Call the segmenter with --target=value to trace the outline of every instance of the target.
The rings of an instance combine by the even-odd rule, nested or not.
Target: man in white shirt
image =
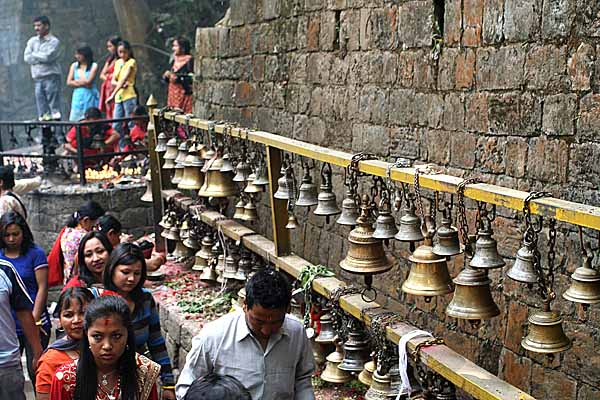
[[[315,369],[311,347],[301,322],[287,315],[291,298],[291,287],[284,274],[269,268],[256,273],[246,284],[246,300],[242,311],[230,313],[204,326],[200,334],[194,337],[191,349],[176,386],[177,399],[183,399],[190,386],[194,381],[211,373],[222,375],[229,375],[239,380],[251,394],[253,400],[315,400],[311,377]]]

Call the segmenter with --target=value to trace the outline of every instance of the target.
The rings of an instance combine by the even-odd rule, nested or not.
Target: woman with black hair
[[[34,243],[33,235],[25,219],[19,214],[11,211],[0,216],[0,259],[8,261],[14,266],[25,285],[27,291],[34,304],[32,314],[35,321],[40,330],[40,338],[42,349],[48,346],[51,323],[46,307],[48,292],[48,262],[44,251]],[[26,352],[28,374],[35,387],[35,369],[32,364],[33,358],[33,351],[31,346],[28,342],[14,311],[13,316],[15,321],[21,354]]]
[[[194,68],[190,42],[186,38],[178,37],[172,41],[173,59],[169,69],[163,73],[163,78],[168,84],[168,95],[167,106],[178,108],[187,113],[192,113],[192,89]]]
[[[104,288],[116,292],[126,300],[132,315],[132,322],[135,339],[135,349],[140,353],[145,353],[147,348],[153,360],[161,365],[161,377],[163,393],[162,398],[166,400],[175,400],[174,381],[170,359],[166,349],[165,342],[161,332],[160,321],[156,305],[151,293],[143,287],[147,274],[145,258],[138,245],[130,243],[123,243],[114,248],[104,273]]]
[[[52,379],[57,369],[64,364],[70,362],[79,358],[79,353],[80,341],[83,336],[83,325],[85,308],[94,298],[90,292],[84,288],[76,287],[66,289],[62,292],[57,302],[57,306],[54,313],[54,317],[58,318],[60,329],[65,332],[63,337],[53,342],[43,354],[39,361],[36,376],[35,386],[37,394],[37,400],[46,400],[49,398]]]
[[[118,43],[123,40],[118,36],[113,36],[108,39],[106,43],[108,54],[101,72],[100,73],[100,79],[103,81],[100,88],[100,95],[98,107],[105,115],[106,119],[112,119],[113,117],[114,103],[107,103],[106,99],[111,95],[113,90],[112,79],[115,63],[118,58],[117,49]]]
[[[88,305],[85,314],[83,334],[80,346],[80,358],[59,368],[53,378],[50,394],[50,400],[93,400],[158,400],[156,384],[160,371],[160,365],[135,352],[135,342],[129,309],[126,303],[120,296],[109,296],[98,297]]]
[[[64,289],[71,287],[84,287],[89,288],[98,287],[103,288],[103,274],[113,248],[109,240],[104,233],[96,231],[92,231],[85,234],[82,238],[79,244],[77,254],[77,266],[78,274],[75,274],[66,284]]]
[[[95,83],[98,69],[98,65],[94,62],[92,49],[87,45],[84,44],[77,48],[75,55],[76,62],[71,64],[67,79],[67,85],[75,88],[72,97],[71,108],[69,121],[79,121],[83,119],[85,111],[90,107],[97,105],[99,101],[99,93]]]

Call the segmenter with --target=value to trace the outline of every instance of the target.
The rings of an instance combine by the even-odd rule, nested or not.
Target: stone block
[[[482,137],[478,139],[477,148],[477,161],[478,168],[482,171],[497,174],[503,173],[505,168],[504,154],[505,140],[504,138],[490,137]]]
[[[568,36],[571,31],[572,25],[574,21],[576,12],[576,2],[568,0],[545,0],[543,4],[542,17],[542,38],[549,40],[563,38]]]
[[[332,57],[331,62],[330,83],[338,85],[345,85],[347,78],[349,69],[348,58]]]
[[[321,21],[319,42],[321,50],[328,51],[334,50],[337,41],[339,37],[336,28],[336,12],[323,12],[321,15]]]
[[[584,96],[580,101],[579,114],[577,121],[577,135],[581,140],[598,141],[600,133],[600,95],[591,93]]]
[[[347,0],[327,0],[327,8],[333,10],[344,10],[347,6]]]
[[[461,39],[462,29],[461,13],[462,13],[462,0],[449,0],[445,1],[444,30],[443,35],[445,43],[449,46],[452,46],[460,43]]]
[[[571,379],[564,373],[557,371],[535,364],[534,363],[532,371],[531,390],[531,395],[540,399],[549,399],[554,397],[560,393],[560,397],[567,399],[574,399],[576,395],[576,390],[577,382]]]
[[[319,49],[320,24],[321,20],[319,15],[311,15],[308,20],[307,35],[306,49],[310,51],[315,51]]]
[[[600,186],[600,143],[580,143],[582,144],[572,143],[569,160],[569,181],[573,184],[598,190]]]
[[[506,41],[511,42],[516,42],[529,41],[539,37],[540,29],[540,20],[542,0],[505,0],[504,11],[504,25],[503,30]]]
[[[257,95],[256,85],[252,83],[240,81],[235,84],[235,93],[236,105],[241,106],[256,105]]]
[[[577,22],[576,26],[579,37],[585,37],[587,36],[596,38],[600,37],[600,3],[583,0],[577,0]]]
[[[383,69],[384,65],[383,54],[379,51],[374,51],[365,54],[363,59],[366,61],[364,65],[364,73],[362,81],[363,84],[368,83],[381,83],[383,76]]]
[[[484,0],[463,0],[463,24],[462,45],[468,47],[476,47],[481,44],[483,16]]]
[[[280,13],[280,1],[276,0],[262,0],[262,15],[265,20],[270,20],[279,17]]]
[[[346,10],[341,12],[340,17],[340,23],[341,27],[340,32],[340,48],[345,51],[351,52],[360,49],[360,38],[361,16],[360,10]]]
[[[313,11],[320,10],[325,6],[325,2],[322,0],[305,0],[305,9],[309,11]]]
[[[399,58],[396,52],[384,52],[383,55],[383,74],[382,78],[384,83],[389,84],[395,84],[397,80],[398,74],[398,66]]]
[[[294,119],[293,132],[292,138],[303,141],[307,140],[309,123],[309,117],[305,115],[295,115]]]
[[[445,96],[444,100],[443,115],[443,128],[447,130],[464,130],[465,110],[464,97],[460,94],[451,93]]]
[[[518,354],[522,354],[521,341],[525,334],[525,328],[527,323],[528,313],[528,307],[515,301],[511,301],[508,303],[507,320],[508,320],[506,334],[503,343],[506,348]]]
[[[569,156],[569,146],[566,141],[557,139],[556,140],[543,137],[534,138],[530,141],[528,151],[529,155],[528,172],[530,176],[546,182],[557,183],[562,183],[566,182]]]
[[[171,338],[178,344],[180,340],[181,327],[183,320],[182,316],[177,310],[173,310],[168,314],[168,318],[164,321],[166,330]]]
[[[567,89],[566,69],[565,66],[566,50],[566,46],[558,46],[551,44],[546,45],[533,45],[527,54],[525,65],[525,81],[528,88],[557,91],[562,91]]]
[[[320,116],[321,114],[322,92],[324,89],[318,86],[313,88],[311,95],[311,99],[309,107],[309,115],[316,116]]]
[[[566,135],[574,135],[574,128],[576,115],[577,101],[577,96],[574,94],[560,94],[546,97],[544,102],[543,111],[542,129],[545,134],[550,136],[555,135],[559,136]]]
[[[394,89],[390,91],[389,100],[389,120],[393,123],[402,126],[408,126],[417,122],[417,114],[414,107],[415,94],[414,91],[405,89]]]
[[[568,70],[571,81],[572,90],[577,91],[583,91],[590,90],[591,86],[591,81],[595,66],[596,56],[595,48],[591,45],[587,43],[581,43],[574,54],[568,59]]]
[[[532,364],[531,360],[525,357],[520,356],[507,349],[503,349],[501,353],[499,372],[500,372],[499,377],[507,382],[528,393],[530,392],[530,387]]]
[[[526,140],[518,137],[508,137],[506,144],[505,154],[506,164],[506,174],[519,178],[524,177],[526,169],[527,161],[528,144]]]
[[[309,121],[309,127],[306,140],[311,143],[315,144],[319,144],[324,142],[327,134],[326,123],[320,118],[311,118]]]
[[[465,124],[466,128],[471,131],[481,132],[484,133],[488,131],[489,127],[488,104],[488,95],[484,92],[477,92],[467,95],[465,105],[466,103]]]
[[[352,152],[366,152],[375,154],[380,157],[387,157],[389,150],[389,142],[390,144],[389,132],[386,128],[382,126],[363,124],[354,124],[352,128]]]
[[[435,89],[437,77],[437,65],[432,59],[430,49],[425,50],[420,50],[416,52],[414,60],[414,67],[413,86],[417,89]]]
[[[331,67],[331,55],[326,53],[313,53],[308,55],[307,62],[307,76],[308,82],[313,83],[317,83],[326,84],[329,80],[330,71]]]
[[[423,133],[421,128],[415,128],[404,127],[400,128],[390,128],[390,156],[397,157],[402,157],[412,159],[417,159],[421,157],[418,144]]]
[[[494,48],[479,48],[477,51],[477,80],[479,88],[491,90],[498,89],[519,89],[523,83],[525,57],[526,53],[522,46],[509,45],[498,49]]]
[[[459,50],[460,49],[454,48],[444,48],[441,53],[439,61],[438,74],[438,90],[453,90],[455,86],[455,82],[454,75],[455,77],[456,60]]]
[[[427,161],[433,163],[440,165],[445,165],[449,163],[450,156],[449,152],[450,148],[450,138],[453,133],[441,130],[433,130],[429,129],[425,131],[425,138],[427,150]]]
[[[475,165],[477,146],[477,139],[475,135],[471,133],[458,131],[450,133],[450,165],[463,169],[473,169]]]
[[[399,53],[398,66],[398,82],[401,87],[408,88],[412,87],[413,80],[414,74],[414,68],[416,53],[412,51],[402,51]]]
[[[580,400],[592,400],[599,399],[600,397],[600,390],[594,388],[590,386],[583,384],[585,385],[578,384],[579,390],[577,399]]]
[[[307,71],[307,54],[299,54],[295,53],[290,56],[290,65],[289,70],[290,82],[297,83],[305,83],[308,76]]]
[[[422,47],[430,48],[433,31],[433,2],[418,0],[408,1],[400,5],[398,12],[398,38],[405,48]]]
[[[380,124],[386,122],[387,118],[387,90],[374,86],[367,86],[362,89],[359,104],[359,116],[362,121],[369,122],[376,124]]]
[[[485,0],[484,5],[483,28],[483,42],[486,44],[496,44],[502,42],[504,38],[503,30],[504,20],[504,12],[503,14],[505,0]]]
[[[541,129],[542,111],[542,103],[541,99],[531,92],[525,92],[523,93],[514,93],[496,94],[488,96],[489,129],[490,133],[501,135],[509,135],[530,136],[536,133]]]
[[[457,90],[467,90],[472,88],[475,74],[475,67],[476,55],[474,50],[470,49],[465,49],[457,54],[455,68],[455,85]]]

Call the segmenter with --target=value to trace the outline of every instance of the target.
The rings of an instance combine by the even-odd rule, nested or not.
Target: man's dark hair
[[[49,28],[50,26],[50,20],[47,16],[43,15],[42,16],[38,16],[33,19],[33,22],[39,22],[48,26]]]
[[[254,275],[249,279],[245,286],[246,292],[246,305],[250,310],[256,304],[268,309],[287,309],[289,307],[291,299],[291,285],[284,274],[271,268],[265,268]]]
[[[251,397],[247,389],[234,377],[227,375],[222,376],[217,374],[212,373],[194,381],[189,388],[182,400],[251,400]]]
[[[5,166],[0,166],[0,180],[2,180],[2,189],[5,190],[10,190],[14,187],[15,183],[13,166],[7,165]]]

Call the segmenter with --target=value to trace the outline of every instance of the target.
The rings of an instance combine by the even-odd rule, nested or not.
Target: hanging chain
[[[465,179],[459,183],[457,187],[458,205],[458,210],[457,217],[459,228],[460,233],[463,244],[465,248],[465,261],[467,257],[472,257],[473,251],[471,243],[469,237],[469,228],[466,213],[465,201],[464,192],[467,185],[472,184],[479,183],[481,182],[480,178],[475,177]]]
[[[347,337],[347,326],[350,318],[344,311],[339,303],[341,297],[348,295],[361,293],[361,289],[352,285],[350,286],[344,286],[336,288],[331,292],[330,299],[328,303],[331,309],[332,319],[332,326],[337,333],[340,340],[345,341]]]
[[[312,284],[314,279],[324,277],[332,277],[336,274],[323,265],[308,265],[303,267],[298,276],[297,281],[299,283],[300,287],[293,292],[292,295],[299,293],[303,293],[305,306],[305,312],[303,318],[305,328],[310,326],[310,313],[311,307],[315,302],[315,295],[312,289]]]
[[[557,232],[556,227],[556,221],[553,217],[549,221],[549,228],[548,251],[547,255],[548,273],[547,281],[548,287],[548,292],[551,297],[555,295],[553,290],[555,278],[555,264],[556,256],[555,249]]]
[[[286,181],[288,188],[288,212],[292,214],[296,203],[298,193],[297,186],[297,182],[295,174],[293,168],[291,161],[285,169],[285,175]]]
[[[375,159],[376,157],[374,154],[361,152],[352,156],[351,162],[346,169],[346,175],[348,179],[348,185],[350,189],[354,196],[355,205],[359,206],[361,201],[358,189],[358,178],[368,175],[360,171],[359,167],[359,163],[362,161]]]
[[[402,316],[395,312],[390,311],[386,311],[377,314],[371,318],[371,339],[376,351],[377,363],[377,367],[381,366],[380,373],[385,373],[390,370],[395,353],[397,349],[395,344],[387,340],[387,327],[402,321],[403,320]]]

